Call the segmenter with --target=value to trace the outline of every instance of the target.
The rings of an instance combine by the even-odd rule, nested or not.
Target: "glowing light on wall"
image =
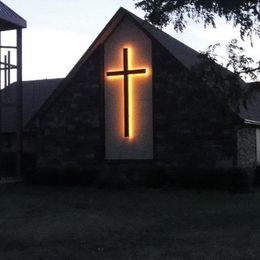
[[[133,129],[134,121],[134,117],[133,90],[133,82],[132,78],[133,76],[138,77],[142,76],[146,74],[147,74],[147,68],[133,69],[132,68],[133,60],[133,56],[131,48],[123,48],[123,68],[120,70],[108,71],[106,74],[107,77],[113,77],[113,79],[120,77],[120,79],[123,75],[123,102],[124,114],[123,112],[124,118],[124,137],[127,138],[133,138],[134,134]],[[137,82],[136,80],[135,83]]]

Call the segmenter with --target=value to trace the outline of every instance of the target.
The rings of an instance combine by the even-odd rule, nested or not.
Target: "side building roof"
[[[44,80],[23,81],[23,121],[24,127],[28,122],[46,101],[52,93],[62,80],[63,79],[48,79]],[[2,90],[2,132],[9,133],[16,131],[16,105],[15,107],[16,101],[17,85],[18,84],[14,83]]]

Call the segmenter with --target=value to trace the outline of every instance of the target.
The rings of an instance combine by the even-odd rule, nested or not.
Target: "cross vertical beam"
[[[146,69],[129,69],[128,62],[128,48],[123,48],[123,70],[119,71],[111,71],[107,72],[107,76],[117,76],[121,75],[124,76],[124,101],[124,135],[127,139],[129,136],[129,75],[132,74],[142,74],[146,73]]]
[[[129,137],[129,97],[128,74],[128,50],[129,49],[125,48],[123,50],[124,75],[124,115],[125,133],[125,137]]]

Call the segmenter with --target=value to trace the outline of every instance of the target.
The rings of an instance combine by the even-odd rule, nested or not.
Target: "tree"
[[[219,43],[212,45],[210,45],[206,51],[199,54],[200,63],[196,67],[191,70],[194,76],[198,78],[204,82],[208,87],[212,89],[215,94],[216,99],[220,101],[226,103],[235,111],[239,112],[241,104],[242,105],[247,108],[247,102],[250,100],[256,89],[248,87],[241,79],[242,78],[250,77],[252,79],[257,79],[256,69],[251,67],[251,65],[253,62],[252,58],[248,57],[244,55],[244,49],[238,46],[236,39],[232,39],[226,46],[226,49],[228,60],[226,67],[232,69],[234,73],[223,69],[223,63],[221,67],[217,63],[217,58],[216,49],[221,46]]]
[[[138,7],[145,11],[145,18],[154,25],[161,28],[172,23],[174,30],[181,32],[185,29],[190,19],[198,23],[203,23],[205,28],[209,26],[216,27],[215,18],[218,16],[224,18],[229,22],[232,22],[234,27],[239,27],[240,35],[241,39],[249,38],[253,45],[253,36],[260,37],[260,0],[216,0],[212,1],[204,0],[135,0],[137,9]],[[244,84],[241,84],[240,77],[245,78],[249,77],[254,80],[257,78],[257,75],[260,71],[260,62],[255,63],[253,59],[244,55],[244,49],[238,45],[238,41],[234,39],[226,45],[226,50],[228,58],[227,63],[222,65],[232,69],[235,74],[227,73],[223,73],[223,69],[216,65],[217,58],[216,49],[221,44],[217,43],[212,45],[204,52],[199,55],[201,63],[194,73],[198,77],[204,81],[208,86],[212,88],[220,99],[225,100],[236,110],[239,110],[241,101],[245,107],[247,101],[254,91]]]
[[[245,36],[252,37],[254,34],[260,37],[260,0],[217,0],[213,1],[203,0],[134,0],[137,1],[136,6],[142,9],[146,12],[145,18],[155,25],[162,27],[167,25],[172,22],[176,31],[183,31],[185,28],[189,18],[194,20],[197,22],[203,22],[205,27],[210,25],[214,27],[216,26],[215,21],[215,15],[223,17],[228,21],[233,22],[234,27],[240,27],[240,33],[242,40]]]
[[[161,28],[172,23],[175,30],[182,32],[186,28],[189,19],[203,23],[205,27],[211,26],[216,27],[215,20],[217,14],[220,17],[224,17],[228,22],[232,22],[234,27],[239,27],[241,40],[243,40],[248,36],[253,44],[253,36],[260,37],[260,0],[217,0],[213,1],[203,0],[137,0],[136,7],[140,8],[146,12],[145,18],[154,25]],[[246,64],[252,64],[253,60],[243,54],[240,56],[236,51],[240,50],[240,52],[243,53],[243,49],[237,45],[237,41],[234,40],[227,45],[227,51],[229,54],[229,60],[226,67],[233,67],[234,71],[239,74],[248,74],[252,79],[256,79],[256,73],[260,71],[260,64],[254,67],[245,67]],[[242,69],[239,72],[238,69]],[[213,54],[211,49],[211,54]]]

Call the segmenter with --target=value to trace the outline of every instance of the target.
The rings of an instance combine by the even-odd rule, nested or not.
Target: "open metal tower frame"
[[[16,81],[17,86],[16,101],[15,107],[16,105],[16,175],[19,179],[22,175],[22,165],[23,143],[23,98],[22,75],[22,29],[27,27],[27,22],[21,17],[1,1],[0,2],[0,176],[1,178],[2,160],[2,146],[3,142],[2,127],[2,101],[3,103],[2,94],[2,89],[8,87],[11,82],[11,70],[16,70]],[[12,30],[16,30],[16,42],[12,46],[8,46],[2,45],[2,32]],[[11,52],[16,51],[16,64],[11,64]]]

